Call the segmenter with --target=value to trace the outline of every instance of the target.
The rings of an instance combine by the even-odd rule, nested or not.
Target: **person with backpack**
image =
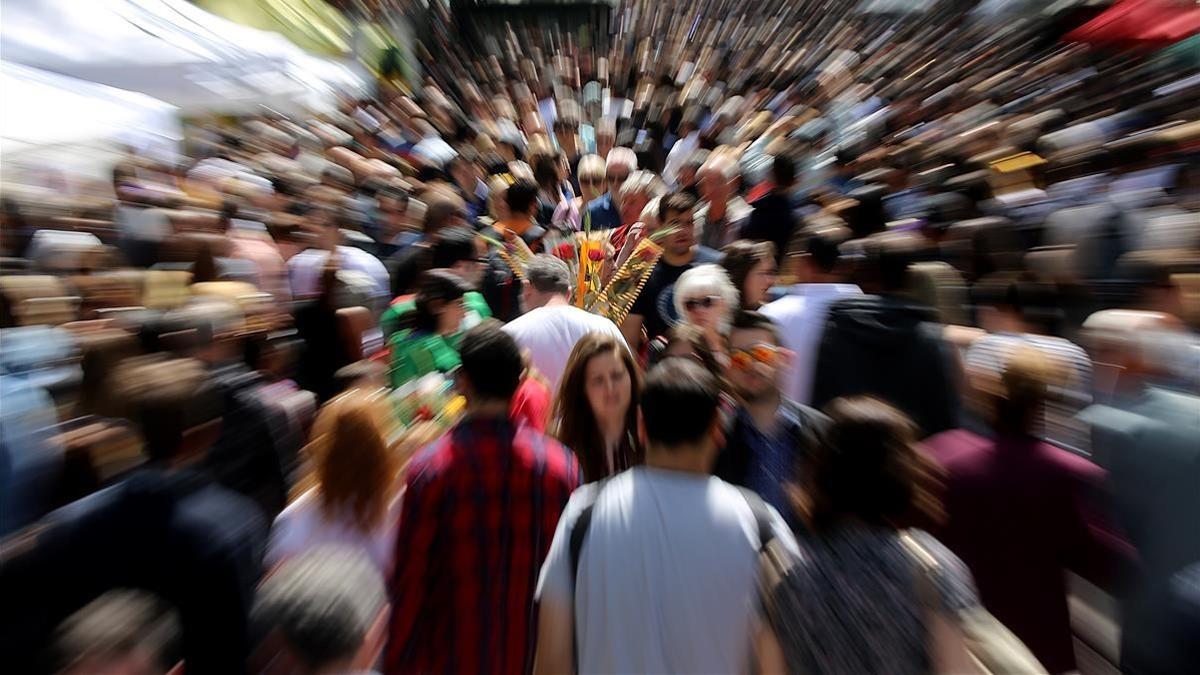
[[[721,437],[720,388],[716,377],[688,359],[668,359],[651,370],[642,389],[640,431],[646,441],[645,464],[575,491],[560,520],[537,586],[539,638],[533,673],[673,672],[678,673],[744,672],[750,664],[752,636],[758,622],[756,606],[760,552],[769,545],[798,554],[796,542],[778,512],[755,495],[709,474]]]

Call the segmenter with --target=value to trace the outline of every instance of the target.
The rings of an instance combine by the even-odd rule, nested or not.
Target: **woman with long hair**
[[[632,355],[624,343],[612,336],[600,333],[590,333],[576,343],[569,357],[557,394],[552,415],[556,438],[575,452],[586,482],[596,481],[641,463],[641,450],[636,431],[640,384],[640,375]]]
[[[464,295],[472,289],[458,274],[446,269],[434,269],[423,274],[419,280],[414,309],[401,317],[398,330],[389,339],[391,354],[390,379],[394,388],[432,372],[450,372],[460,363],[457,346],[453,338],[460,330],[461,323],[465,315]]]
[[[317,414],[308,444],[304,450],[309,473],[296,487],[297,497],[274,521],[266,562],[272,566],[294,555],[324,544],[346,545],[361,548],[384,574],[389,573],[393,561],[396,518],[394,507],[400,459],[387,440],[391,424],[390,408],[383,394],[353,388],[327,402]]]
[[[778,274],[775,247],[771,242],[755,242],[747,240],[737,240],[722,248],[722,265],[740,296],[741,310],[756,311],[767,302],[769,289],[775,284]]]
[[[941,519],[936,468],[916,444],[917,426],[894,407],[869,397],[835,399],[825,411],[832,419],[822,441],[798,470],[799,485],[792,489],[796,510],[808,532],[801,557],[778,564],[778,582],[764,589],[763,599],[767,620],[757,645],[764,672],[823,674],[957,672],[969,657],[951,632],[930,629],[935,616],[953,617],[960,609],[978,606],[970,573],[957,557],[925,532],[908,527]]]
[[[582,215],[590,202],[602,196],[606,190],[605,162],[599,155],[589,154],[580,159],[576,170],[581,194],[558,204],[551,221],[552,227],[563,232],[571,232],[580,230],[582,226]]]

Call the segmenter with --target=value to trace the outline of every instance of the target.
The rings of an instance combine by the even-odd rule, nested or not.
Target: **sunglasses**
[[[740,370],[745,370],[750,368],[756,363],[767,365],[773,365],[778,361],[780,349],[774,345],[764,344],[759,344],[746,349],[731,349],[730,354],[730,362],[733,367]]]
[[[710,308],[720,301],[722,297],[715,295],[710,295],[699,298],[692,298],[688,299],[683,302],[684,309],[688,311],[693,311],[700,308],[706,309]]]

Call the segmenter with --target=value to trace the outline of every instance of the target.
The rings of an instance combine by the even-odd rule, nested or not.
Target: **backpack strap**
[[[584,506],[572,527],[569,537],[569,550],[570,576],[572,583],[572,608],[575,604],[574,599],[581,552],[590,523],[595,505],[608,479],[608,477],[597,482],[596,487],[591,493],[589,502]],[[573,608],[572,613],[572,627],[574,651],[575,669],[578,673],[579,646],[578,641],[578,633]]]
[[[758,553],[764,552],[770,543],[775,539],[775,535],[769,508],[765,501],[756,493],[744,487],[738,487],[753,514],[755,520],[759,543]]]

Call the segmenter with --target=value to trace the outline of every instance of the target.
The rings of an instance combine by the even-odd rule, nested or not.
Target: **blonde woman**
[[[739,293],[722,267],[714,264],[703,264],[685,271],[676,282],[674,290],[674,306],[681,323],[693,325],[703,330],[711,348],[718,353],[725,352],[725,341],[734,314],[739,308]]]
[[[551,222],[555,229],[566,232],[581,230],[581,215],[589,202],[602,196],[606,190],[605,163],[598,154],[588,154],[580,159],[576,171],[578,178],[581,195],[559,203],[553,215]]]
[[[275,520],[267,553],[267,565],[273,566],[286,559],[326,543],[362,549],[384,575],[392,568],[397,520],[397,476],[402,460],[399,453],[389,445],[388,436],[392,425],[390,406],[382,393],[352,389],[328,401],[319,411],[313,426],[310,443],[305,448],[310,473],[297,489],[302,492]]]

